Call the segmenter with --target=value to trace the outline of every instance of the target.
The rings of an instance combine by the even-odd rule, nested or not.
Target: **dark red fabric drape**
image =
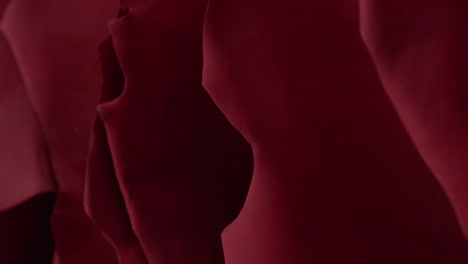
[[[183,8],[173,4],[164,4],[156,2],[139,7],[129,7],[131,11],[109,24],[116,54],[125,78],[125,87],[104,87],[104,89],[115,89],[122,90],[118,97],[103,95],[103,101],[98,107],[98,124],[102,121],[104,125],[117,179],[136,235],[149,263],[218,263],[222,261],[221,232],[235,217],[242,207],[251,177],[251,150],[248,144],[223,116],[201,85],[202,69],[202,30],[206,7],[203,1],[193,1]],[[91,208],[95,201],[100,202],[100,189],[95,187],[94,200],[88,200]],[[90,175],[88,179],[90,185],[97,176]],[[162,16],[154,16],[154,12],[161,12]],[[148,157],[142,160],[140,153]],[[102,92],[111,95],[111,90]],[[133,15],[134,8],[139,15]],[[142,69],[136,65],[146,65]],[[147,140],[135,140],[143,137]],[[104,174],[100,170],[95,174]]]
[[[196,263],[260,264],[311,263],[355,264],[372,263],[468,263],[468,179],[467,102],[468,74],[468,3],[462,0],[392,1],[358,0],[209,0],[121,0],[119,16],[113,19],[119,3],[110,0],[36,1],[14,0],[9,4],[2,27],[6,37],[2,45],[0,115],[0,142],[18,154],[14,159],[3,148],[0,153],[0,203],[4,210],[26,202],[29,197],[54,189],[51,174],[57,183],[57,197],[51,223],[55,246],[55,264],[82,263],[169,264]],[[0,221],[1,227],[14,224],[10,221]]]
[[[50,193],[38,195],[40,193],[55,191],[54,181],[51,174],[47,156],[46,146],[40,126],[34,111],[24,89],[24,83],[10,46],[3,32],[0,29],[0,263],[47,263],[52,256],[53,248],[50,230],[49,217],[54,201],[54,195]],[[1,0],[0,5],[0,22],[3,21],[7,1]]]
[[[0,200],[0,210],[5,210],[15,206],[20,201],[27,200],[38,193],[50,191],[54,191],[54,184],[48,163],[46,146],[41,129],[34,110],[25,92],[24,81],[18,69],[17,63],[12,52],[11,46],[6,38],[4,33],[0,30],[0,81],[1,85],[0,90],[0,145],[2,149],[0,153],[0,192],[2,196]],[[2,0],[0,3],[0,21],[3,21],[6,5],[8,1]]]
[[[362,21],[362,35],[376,64],[382,83],[419,151],[446,191],[453,205],[465,234],[468,234],[468,188],[468,162],[468,128],[467,124],[468,68],[468,19],[466,15],[468,8],[468,2],[456,0],[443,1],[437,0],[427,2],[413,1],[382,2],[370,0],[362,0],[360,4]]]
[[[106,22],[113,17],[117,4],[112,1],[54,1],[42,0],[34,1],[10,0],[1,26],[11,48],[23,80],[25,93],[35,112],[47,145],[48,155],[53,175],[57,184],[57,197],[51,219],[56,255],[56,263],[115,263],[115,257],[112,249],[86,214],[83,208],[83,191],[86,160],[89,143],[90,130],[101,83],[101,77],[97,45],[107,34]],[[31,155],[43,158],[45,155],[33,149],[33,145],[22,140],[10,141],[14,145],[2,147],[2,151],[9,152],[25,144],[24,149]],[[28,164],[17,159],[12,163],[17,168],[32,168]],[[30,180],[21,180],[15,175],[4,175],[17,180],[26,186]],[[20,133],[34,133],[30,128],[24,127]],[[31,172],[22,172],[23,177],[34,177]],[[9,115],[10,120],[15,120],[14,116]],[[29,126],[36,124],[30,121]]]

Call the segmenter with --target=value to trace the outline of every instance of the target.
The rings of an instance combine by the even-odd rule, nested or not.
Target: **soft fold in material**
[[[463,0],[316,0],[120,0],[120,15],[114,18],[119,2],[109,0],[37,1],[15,0],[7,11],[3,26],[12,55],[7,70],[24,77],[15,80],[26,92],[0,102],[0,109],[11,109],[0,113],[0,123],[16,119],[18,132],[29,126],[31,135],[0,130],[0,142],[7,142],[33,164],[50,161],[52,171],[39,171],[40,165],[18,172],[17,180],[0,169],[0,182],[20,182],[21,177],[44,179],[41,175],[53,175],[57,183],[57,200],[51,222],[56,248],[55,264],[91,263],[154,264],[311,264],[390,264],[399,263],[455,264],[468,262],[468,213],[467,124],[468,4]],[[9,202],[0,193],[0,204],[17,205],[28,200],[27,195]],[[39,188],[32,191],[15,184],[18,192],[39,193]],[[30,144],[43,152],[27,153]],[[35,139],[26,144],[20,137]],[[27,110],[18,116],[18,108]]]

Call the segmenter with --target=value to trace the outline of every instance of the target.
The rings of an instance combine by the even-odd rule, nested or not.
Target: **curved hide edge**
[[[202,59],[202,30],[206,1],[180,1],[157,0],[153,1],[128,1],[129,14],[111,23],[111,32],[117,56],[122,67],[126,82],[124,90],[118,98],[99,106],[99,112],[104,122],[117,176],[133,227],[150,264],[205,263],[224,263],[221,242],[221,232],[237,215],[243,205],[250,182],[252,170],[251,148],[219,111],[201,85]]]
[[[22,0],[14,0],[11,4],[4,20],[3,29],[10,42],[20,70],[24,78],[26,90],[43,129],[49,150],[52,167],[58,186],[57,199],[51,221],[53,230],[57,257],[55,261],[65,264],[82,263],[116,263],[116,257],[111,246],[103,237],[84,212],[83,203],[83,188],[90,131],[97,101],[101,78],[97,45],[109,33],[105,25],[114,15],[118,5],[112,0],[75,0],[65,1],[43,0],[34,1]]]
[[[359,33],[358,1],[311,1],[295,0],[286,2],[281,0],[211,0],[206,17],[203,45],[204,53],[203,84],[213,99],[228,119],[253,146],[255,169],[251,188],[242,213],[223,235],[227,264],[344,263],[348,264],[377,263],[434,263],[464,263],[468,261],[467,246],[446,196],[417,152],[383,90],[371,59]]]
[[[432,170],[446,192],[454,208],[466,236],[468,236],[468,33],[468,3],[462,0],[392,1],[361,0],[361,30],[363,38],[372,55],[384,87],[411,137],[425,161]]]
[[[91,218],[101,230],[112,245],[117,254],[119,260],[119,264],[143,264],[148,262],[133,231],[126,208],[115,173],[113,162],[107,139],[106,131],[100,115],[97,115],[94,124],[85,185],[85,209]],[[124,83],[124,78],[114,51],[111,38],[107,38],[100,46],[101,59],[104,81],[101,93],[100,103],[104,103],[113,99],[121,93]]]

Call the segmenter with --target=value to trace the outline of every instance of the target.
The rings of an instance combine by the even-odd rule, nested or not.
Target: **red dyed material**
[[[15,0],[10,4],[3,26],[14,57],[7,68],[11,72],[16,64],[24,80],[26,108],[38,114],[21,123],[43,131],[34,143],[16,144],[20,139],[7,140],[15,150],[29,156],[28,171],[18,171],[20,177],[44,178],[35,164],[42,160],[50,160],[51,172],[57,182],[57,199],[51,221],[56,249],[55,264],[91,263],[154,264],[287,264],[345,264],[402,263],[455,264],[468,262],[468,117],[468,102],[468,4],[465,0],[388,1],[366,0],[169,0],[121,0],[119,16],[112,20],[118,4],[110,0],[37,1]],[[14,205],[25,202],[28,197],[0,193],[0,198]],[[20,182],[0,169],[0,181]],[[22,135],[0,131],[1,140]],[[28,146],[47,150],[49,154],[28,151]],[[3,115],[5,120],[22,120],[11,113]],[[28,190],[29,197],[44,190]],[[0,110],[9,105],[0,100]]]
[[[97,45],[108,34],[106,24],[115,14],[116,3],[112,1],[85,1],[81,0],[63,1],[40,0],[36,1],[20,0],[11,0],[6,10],[2,24],[2,29],[8,41],[24,82],[24,89],[42,133],[26,128],[21,133],[35,133],[42,136],[46,143],[48,155],[33,149],[34,145],[18,140],[16,146],[27,150],[29,145],[29,155],[48,160],[49,167],[57,185],[57,197],[51,219],[56,255],[57,263],[111,263],[115,258],[112,249],[86,214],[83,205],[83,188],[90,132],[100,87],[102,82]],[[18,159],[15,164],[16,168],[32,168]],[[6,174],[25,186],[31,182]],[[32,177],[31,172],[24,172],[22,177]],[[29,126],[37,125],[33,122],[25,123]],[[2,151],[8,150],[2,144]],[[12,145],[9,150],[17,150]],[[29,192],[31,196],[39,192]],[[10,120],[15,120],[13,115]]]

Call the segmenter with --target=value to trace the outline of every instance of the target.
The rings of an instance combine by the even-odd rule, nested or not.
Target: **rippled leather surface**
[[[14,56],[8,70],[16,63],[27,95],[22,95],[32,114],[23,123],[43,131],[34,143],[50,152],[30,155],[32,161],[49,160],[57,185],[57,201],[52,217],[57,263],[194,264],[202,263],[255,264],[331,264],[402,263],[455,264],[468,262],[467,226],[468,220],[467,118],[468,6],[464,0],[390,1],[362,0],[154,0],[90,1],[16,0],[11,3],[2,26]],[[39,169],[29,166],[29,171],[20,172],[23,177],[37,177]],[[29,198],[25,197],[14,201],[16,206]],[[3,174],[0,179],[12,179]]]

